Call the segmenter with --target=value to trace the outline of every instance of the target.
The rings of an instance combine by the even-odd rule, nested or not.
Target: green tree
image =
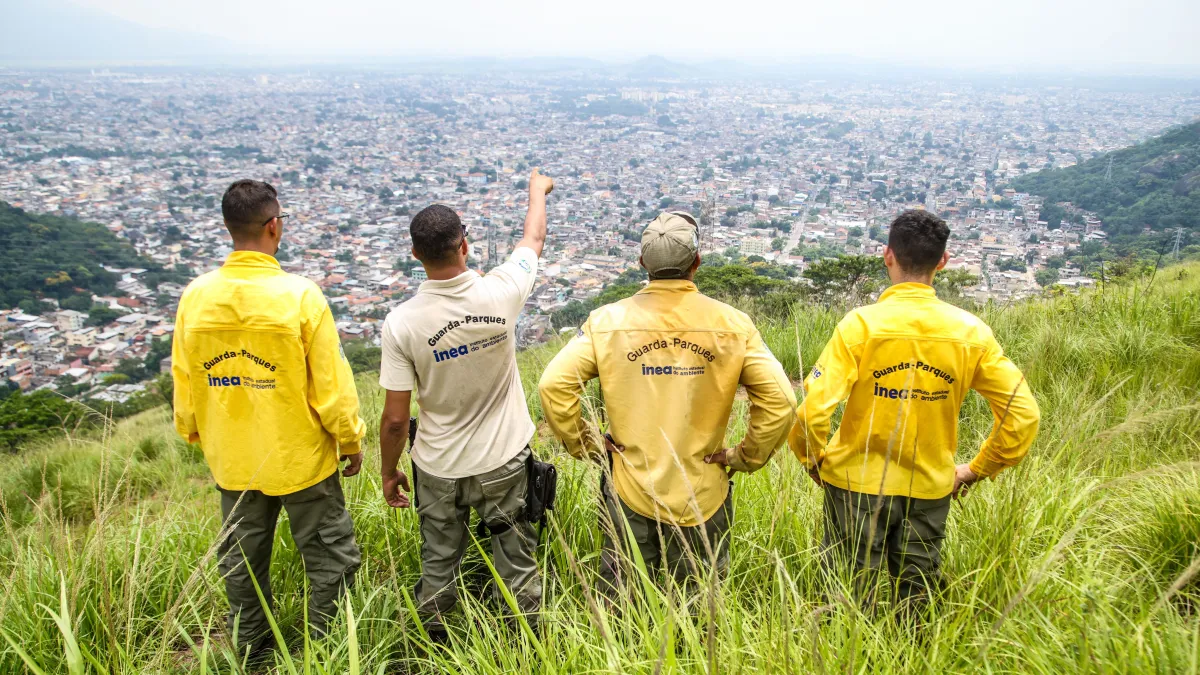
[[[1037,284],[1042,288],[1046,288],[1057,284],[1060,278],[1058,269],[1049,267],[1046,267],[1035,272],[1034,277]]]
[[[978,285],[981,281],[980,277],[960,268],[948,269],[937,272],[934,278],[934,286],[939,294],[952,297],[959,296],[964,288]]]
[[[1026,264],[1023,260],[1016,258],[1001,258],[997,260],[996,265],[997,269],[1002,272],[1009,271],[1015,271],[1024,272],[1028,270]]]
[[[61,309],[68,309],[81,312],[87,312],[92,308],[93,300],[89,294],[82,293],[70,296],[60,302]]]
[[[373,372],[378,372],[381,364],[382,350],[365,340],[347,340],[342,345],[344,354],[354,373]]]
[[[160,371],[162,360],[170,356],[172,347],[171,338],[165,337],[160,339],[152,339],[149,345],[149,351],[143,360],[143,369],[147,378],[156,376]]]
[[[702,267],[696,272],[695,283],[700,291],[711,296],[730,299],[761,296],[773,291],[794,287],[791,282],[783,281],[758,274],[752,266],[739,264],[732,264],[715,268]]]
[[[90,414],[84,406],[66,399],[51,391],[42,390],[31,394],[13,393],[0,402],[0,446],[13,450],[25,442],[55,434],[64,429],[91,428],[97,425],[97,418]]]
[[[98,304],[94,306],[89,310],[88,317],[85,322],[87,326],[102,326],[112,322],[121,316],[121,314],[107,306]]]
[[[810,283],[814,293],[827,301],[842,300],[856,303],[883,287],[887,280],[886,271],[882,258],[875,256],[848,255],[837,258],[825,259],[810,265],[804,270],[803,275]]]
[[[641,283],[615,282],[607,286],[597,297],[585,301],[573,300],[563,308],[551,314],[551,323],[557,329],[580,326],[586,321],[588,316],[594,309],[626,298],[641,290]]]

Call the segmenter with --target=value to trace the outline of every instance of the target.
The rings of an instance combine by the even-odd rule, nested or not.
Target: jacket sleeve
[[[585,323],[577,335],[561,349],[544,370],[539,385],[539,393],[545,418],[552,431],[564,444],[571,455],[580,459],[603,452],[603,442],[598,430],[583,419],[581,412],[581,400],[585,384],[599,374],[589,323]]]
[[[858,363],[843,334],[843,326],[839,324],[804,384],[805,395],[796,412],[795,423],[788,438],[789,446],[795,455],[807,469],[817,468],[823,459],[830,432],[831,418],[838,405],[847,398],[858,377]]]
[[[195,413],[190,382],[191,378],[189,361],[186,355],[183,343],[185,338],[184,323],[184,302],[181,301],[177,314],[172,339],[172,365],[171,370],[173,381],[172,407],[176,431],[187,443],[199,443],[200,439]]]
[[[308,374],[308,403],[318,415],[325,430],[337,441],[340,455],[352,455],[360,452],[360,442],[365,434],[365,424],[359,414],[359,404],[352,370],[342,350],[334,319],[328,305],[322,298],[320,312],[316,319],[316,326],[309,334],[309,342],[306,346],[306,362]]]
[[[1040,419],[1039,407],[1021,371],[1004,354],[998,343],[992,337],[971,383],[971,387],[980,393],[988,402],[995,418],[992,430],[976,456],[970,463],[970,468],[981,477],[989,477],[1020,462],[1027,453],[1036,436]]]
[[[758,330],[754,328],[747,337],[746,351],[739,380],[746,390],[750,404],[748,430],[742,443],[731,451],[727,459],[728,466],[738,471],[753,472],[765,465],[775,451],[786,439],[793,422],[796,399],[783,367],[766,346]]]

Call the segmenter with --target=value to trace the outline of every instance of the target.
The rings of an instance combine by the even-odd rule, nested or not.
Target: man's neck
[[[892,278],[893,284],[910,283],[916,283],[931,286],[933,285],[933,274],[923,275],[899,274]]]
[[[439,267],[433,267],[425,266],[426,274],[429,280],[450,280],[468,271],[468,268],[465,262]]]
[[[261,241],[243,242],[239,242],[235,241],[233,247],[233,251],[252,252],[262,253],[273,257],[277,251],[276,245],[272,242]]]

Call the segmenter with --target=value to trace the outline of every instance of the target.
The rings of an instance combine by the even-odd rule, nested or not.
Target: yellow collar
[[[680,279],[664,279],[650,281],[644,288],[639,291],[639,294],[650,293],[691,292],[697,292],[696,285],[691,281]]]
[[[936,298],[936,293],[933,287],[925,284],[914,282],[904,282],[892,286],[885,291],[879,298],[880,302],[893,298]]]
[[[272,256],[263,253],[251,251],[233,251],[226,259],[224,266],[231,266],[271,267],[277,269],[282,269],[277,259]]]

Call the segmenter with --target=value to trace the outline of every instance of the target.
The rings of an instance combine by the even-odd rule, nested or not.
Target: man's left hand
[[[965,495],[969,488],[981,478],[971,469],[969,463],[965,463],[956,466],[954,484],[952,494],[954,500],[958,500]]]
[[[705,464],[713,464],[721,467],[732,473],[736,470],[729,467],[730,454],[733,449],[726,448],[713,453],[704,457]]]
[[[351,477],[356,475],[360,472],[363,460],[363,453],[359,451],[357,454],[342,456],[339,461],[348,459],[349,463],[342,473],[343,477]]]

